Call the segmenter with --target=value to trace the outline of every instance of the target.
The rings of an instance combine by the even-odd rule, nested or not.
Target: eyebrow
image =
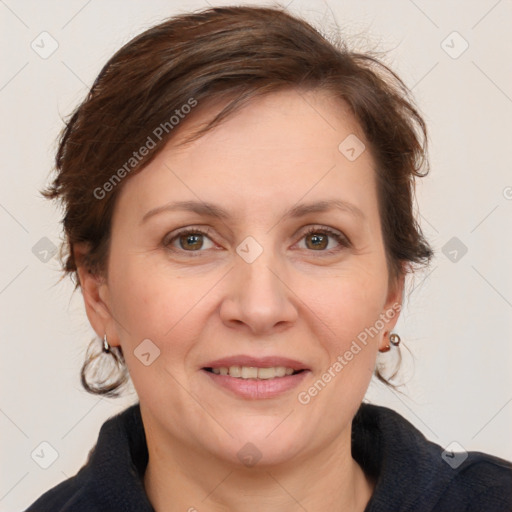
[[[188,200],[169,203],[150,210],[142,217],[141,224],[145,222],[150,218],[162,212],[183,211],[188,211],[201,215],[222,220],[226,220],[233,216],[226,210],[219,206],[209,202]],[[363,212],[358,207],[351,203],[344,200],[335,199],[326,200],[296,205],[282,215],[286,219],[302,217],[311,213],[317,213],[326,212],[335,209],[348,213],[362,220],[366,218]]]

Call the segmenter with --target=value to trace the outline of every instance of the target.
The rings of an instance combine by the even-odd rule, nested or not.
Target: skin
[[[106,333],[111,346],[121,345],[139,399],[148,444],[149,460],[143,484],[156,511],[286,511],[364,510],[375,486],[352,458],[350,450],[351,423],[370,382],[378,350],[388,344],[386,336],[399,318],[397,313],[307,405],[300,404],[296,395],[312,386],[365,328],[375,325],[380,315],[402,302],[403,276],[390,280],[379,218],[373,158],[368,148],[352,163],[337,148],[349,134],[363,135],[346,108],[319,91],[283,91],[258,98],[191,145],[175,148],[180,139],[220,107],[210,105],[182,126],[180,131],[145,169],[125,180],[114,212],[107,277],[96,276],[78,267],[88,318],[100,338]],[[312,370],[297,388],[272,399],[254,400],[237,397],[214,385],[201,369],[211,360],[235,354],[288,356],[306,363]],[[185,211],[168,211],[140,221],[149,210],[177,200],[210,201],[230,211],[232,216],[224,221]],[[337,209],[289,219],[282,215],[298,203],[341,198],[361,210],[363,218]],[[343,233],[350,243],[344,246],[331,237],[319,248],[305,232],[311,225],[320,236],[324,226]],[[235,250],[247,236],[253,237],[264,250],[254,262],[246,263]],[[143,339],[151,339],[161,354],[147,367],[133,353]],[[237,452],[249,441],[262,453],[257,465],[248,468],[238,459]],[[173,238],[179,227],[210,228],[211,234],[187,246],[187,237]],[[79,245],[74,248],[78,259],[87,249]]]

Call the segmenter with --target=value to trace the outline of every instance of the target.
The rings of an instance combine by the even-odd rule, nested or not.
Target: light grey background
[[[406,354],[401,376],[407,381],[403,396],[380,385],[370,385],[368,400],[393,408],[406,417],[430,439],[444,447],[455,441],[468,450],[480,450],[512,460],[512,371],[512,243],[512,179],[510,149],[512,102],[512,4],[510,0],[428,2],[424,0],[323,1],[297,0],[281,3],[329,32],[338,24],[354,46],[388,51],[385,59],[411,87],[431,133],[431,174],[417,187],[422,227],[437,253],[430,269],[410,282],[408,300],[396,329],[415,358]],[[65,2],[0,0],[2,63],[0,85],[2,159],[1,163],[0,218],[2,237],[0,292],[1,337],[0,416],[2,463],[0,482],[0,511],[21,510],[54,485],[75,473],[82,466],[104,420],[138,400],[134,392],[119,400],[97,398],[81,390],[79,372],[87,344],[94,335],[85,315],[80,292],[73,294],[71,281],[60,282],[57,257],[43,251],[60,243],[59,211],[37,195],[47,181],[62,121],[82,99],[106,60],[122,45],[139,32],[175,13],[231,2],[201,1],[74,0]],[[39,55],[51,50],[52,38],[59,46],[47,59]],[[41,467],[51,462],[54,449],[58,457],[46,470]]]

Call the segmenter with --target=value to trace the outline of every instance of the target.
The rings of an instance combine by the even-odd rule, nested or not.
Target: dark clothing
[[[365,472],[376,479],[376,489],[364,512],[398,512],[402,511],[421,512],[460,512],[464,511],[487,512],[512,512],[512,463],[478,452],[469,452],[467,458],[461,463],[463,456],[452,452],[443,453],[443,448],[429,441],[413,426],[401,416],[388,408],[363,403],[353,421],[352,436],[352,455]],[[148,461],[147,445],[138,403],[105,422],[101,429],[96,447],[91,451],[88,461],[77,474],[48,491],[29,507],[26,512],[154,512],[144,489],[143,477]]]

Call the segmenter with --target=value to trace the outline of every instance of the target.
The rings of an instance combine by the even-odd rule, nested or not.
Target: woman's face
[[[140,401],[147,432],[182,447],[237,463],[260,458],[259,464],[275,464],[319,452],[349,432],[351,420],[362,400],[373,372],[378,348],[388,343],[382,336],[397,322],[402,283],[390,288],[380,224],[372,156],[360,146],[361,132],[343,107],[321,93],[285,91],[259,98],[191,145],[173,149],[174,140],[141,172],[126,179],[114,212],[107,280],[97,288],[106,310],[98,316],[87,311],[100,337],[105,331],[112,345],[120,344]],[[204,368],[236,366],[282,366],[306,370],[297,375],[250,380],[211,373]],[[241,358],[289,358],[297,363],[276,360],[243,361]],[[192,127],[184,124],[176,142]],[[272,370],[263,370],[259,376],[274,376]]]

